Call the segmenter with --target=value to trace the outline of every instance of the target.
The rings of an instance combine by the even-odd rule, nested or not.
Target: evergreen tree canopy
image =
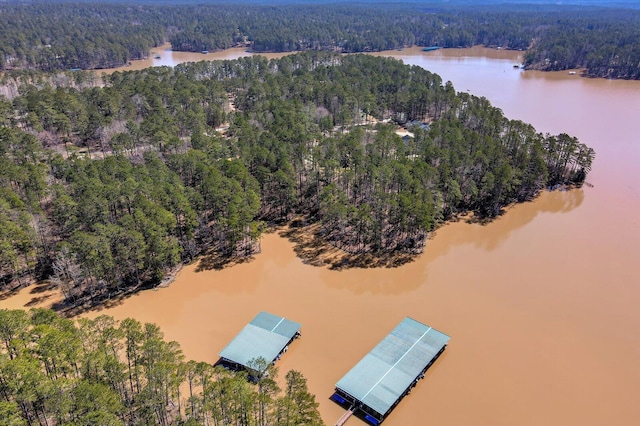
[[[0,310],[0,420],[4,426],[22,426],[30,424],[101,425],[181,425],[227,424],[273,426],[322,426],[314,396],[308,393],[305,377],[293,369],[286,374],[286,389],[281,391],[276,381],[277,371],[273,366],[269,367],[270,375],[253,384],[247,379],[247,372],[235,373],[203,362],[185,361],[178,342],[166,342],[159,327],[153,324],[143,324],[131,318],[119,322],[107,315],[75,321],[61,317],[49,310],[37,309],[29,312],[18,310]],[[185,387],[189,394],[183,394]]]
[[[61,288],[69,304],[100,301],[118,293],[160,283],[177,266],[207,252],[226,260],[256,253],[264,223],[284,223],[299,214],[320,225],[321,237],[349,253],[420,253],[430,230],[459,213],[473,211],[482,218],[494,218],[505,205],[534,198],[545,187],[582,184],[591,167],[595,152],[568,134],[543,135],[524,122],[508,119],[486,99],[458,92],[434,73],[391,59],[313,51],[269,61],[260,55],[231,61],[204,62],[104,75],[102,85],[44,75],[19,82],[19,92],[6,106],[4,126],[0,128],[0,247],[0,271],[8,279],[34,274],[50,278]],[[395,132],[402,126],[409,132],[403,138]]]

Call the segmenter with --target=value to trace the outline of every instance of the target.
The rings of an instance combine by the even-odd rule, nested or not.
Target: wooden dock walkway
[[[354,413],[353,409],[350,409],[346,411],[335,424],[335,426],[343,426],[346,422],[353,414]]]

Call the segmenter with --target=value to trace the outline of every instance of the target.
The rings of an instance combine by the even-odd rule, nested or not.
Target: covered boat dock
[[[266,362],[264,368],[273,363],[288,349],[288,345],[300,335],[301,324],[266,312],[261,312],[219,353],[221,364],[236,369],[255,369],[254,361],[262,357]]]
[[[374,425],[380,424],[398,403],[424,375],[426,371],[444,350],[450,339],[447,335],[411,318],[407,317],[341,379],[337,383],[332,399],[349,409],[337,424],[343,424],[350,417],[350,412],[362,414],[363,419]]]

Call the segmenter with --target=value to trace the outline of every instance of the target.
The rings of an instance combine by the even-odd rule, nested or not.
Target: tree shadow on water
[[[158,290],[168,285],[175,277],[175,272],[158,285],[151,282],[146,282],[129,288],[123,287],[119,290],[115,292],[97,292],[92,295],[87,292],[79,295],[72,300],[62,299],[55,302],[51,305],[51,309],[67,317],[74,317],[91,311],[98,312],[116,307],[122,304],[131,297],[148,290]]]
[[[240,256],[229,256],[217,251],[211,251],[200,258],[196,267],[195,271],[200,272],[212,270],[221,270],[228,267],[250,262],[255,259],[253,255],[238,257]]]
[[[49,291],[55,290],[57,287],[55,284],[49,281],[41,281],[43,282],[36,283],[31,289],[29,293],[32,294],[38,294],[43,293]]]
[[[318,223],[309,224],[303,220],[297,219],[289,223],[289,226],[279,231],[279,235],[289,240],[294,246],[294,253],[306,264],[321,267],[323,266],[333,270],[341,270],[355,268],[377,268],[384,267],[391,268],[400,266],[413,261],[415,256],[410,254],[396,251],[387,253],[372,253],[368,252],[352,253],[339,249],[326,240],[320,232],[320,227]]]
[[[0,301],[12,298],[13,297],[19,293],[19,291],[24,287],[20,285],[18,285],[18,286],[6,289],[4,289],[4,288],[0,290]]]
[[[52,294],[41,294],[43,293],[56,290],[56,286],[48,281],[43,281],[33,284],[35,283],[30,282],[19,284],[10,288],[5,288],[0,290],[0,300],[5,300],[16,296],[23,288],[31,286],[28,294],[39,295],[41,296],[35,296],[23,306],[28,307],[33,307],[41,304],[45,301],[51,298]],[[4,286],[8,287],[9,285]]]
[[[51,293],[46,295],[44,295],[37,297],[32,298],[32,299],[23,306],[27,307],[32,307],[40,305],[44,302],[52,297]]]

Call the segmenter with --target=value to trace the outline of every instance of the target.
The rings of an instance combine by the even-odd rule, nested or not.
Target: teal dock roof
[[[264,358],[268,364],[272,363],[289,342],[296,334],[300,329],[301,325],[288,319],[265,312],[260,312],[250,323],[246,325],[240,333],[219,353],[220,357],[248,368],[249,362],[260,357]]]
[[[407,317],[357,364],[336,384],[336,388],[345,392],[380,414],[385,416],[407,389],[437,355],[449,341],[450,337],[426,325]]]

